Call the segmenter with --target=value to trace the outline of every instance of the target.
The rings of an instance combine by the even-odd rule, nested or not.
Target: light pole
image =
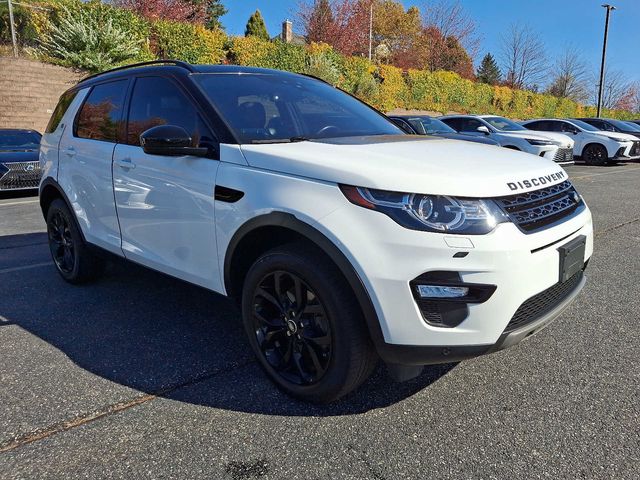
[[[609,21],[611,12],[617,8],[609,4],[603,4],[602,7],[606,8],[606,14],[604,34],[603,47],[600,75],[598,90],[597,117],[600,117],[602,104],[602,98],[604,83],[604,79],[605,63],[607,43]]]
[[[8,6],[8,11],[10,27],[11,35],[13,50],[14,57],[18,57],[17,41],[16,36],[14,16],[13,15],[12,0],[7,0]]]
[[[372,48],[373,26],[373,0],[370,5],[369,32],[369,61],[373,60],[372,59]]]

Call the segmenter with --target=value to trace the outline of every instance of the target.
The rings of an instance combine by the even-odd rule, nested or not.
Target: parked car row
[[[488,143],[525,152],[552,160],[560,164],[572,164],[576,158],[590,165],[601,165],[611,161],[640,159],[640,121],[628,122],[611,119],[592,118],[572,119],[536,119],[518,123],[503,117],[492,115],[449,115],[436,118],[423,115],[390,116],[397,125],[409,133],[424,135],[433,135],[475,142]]]

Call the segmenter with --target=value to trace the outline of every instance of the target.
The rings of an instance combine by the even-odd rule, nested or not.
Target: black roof
[[[100,73],[89,76],[81,80],[77,86],[86,86],[109,79],[124,77],[143,71],[149,73],[171,73],[185,75],[194,74],[220,73],[235,74],[275,74],[285,76],[295,76],[295,73],[278,70],[255,67],[234,65],[195,65],[176,60],[157,60],[122,66]]]

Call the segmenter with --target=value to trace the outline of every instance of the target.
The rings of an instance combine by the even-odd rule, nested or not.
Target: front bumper
[[[0,191],[38,189],[41,177],[41,167],[39,161],[30,161],[28,162],[8,162],[0,164]]]
[[[534,233],[525,234],[512,223],[500,224],[491,234],[478,236],[445,235],[405,229],[383,214],[349,205],[347,213],[340,208],[320,221],[325,232],[349,232],[335,239],[356,270],[375,308],[382,335],[381,341],[374,340],[380,356],[388,363],[403,364],[425,364],[457,361],[506,347],[545,325],[558,315],[582,288],[583,281],[549,311],[505,335],[505,331],[516,312],[526,301],[559,283],[559,247],[582,235],[586,238],[584,261],[588,262],[593,250],[593,230],[590,212],[587,208],[558,224]],[[427,323],[413,296],[409,282],[422,274],[435,271],[456,272],[464,283],[497,286],[492,296],[483,303],[469,304],[466,318],[455,327],[444,327]],[[465,256],[455,255],[463,251]]]

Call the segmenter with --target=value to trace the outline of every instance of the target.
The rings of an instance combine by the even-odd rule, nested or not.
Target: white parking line
[[[0,207],[3,206],[11,206],[27,204],[38,203],[39,200],[35,199],[35,200],[24,201],[14,202],[4,203],[0,203]]]
[[[42,267],[52,265],[51,261],[47,262],[44,262],[25,266],[15,267],[3,269],[0,269],[0,274],[9,273]]]

